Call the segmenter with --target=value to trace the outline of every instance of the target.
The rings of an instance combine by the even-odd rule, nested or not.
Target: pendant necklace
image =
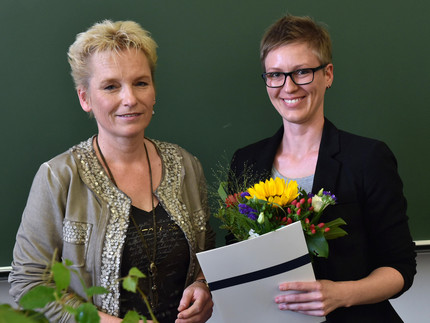
[[[144,141],[144,146],[147,160],[150,178],[150,184],[151,200],[153,220],[153,233],[154,241],[152,251],[153,251],[151,256],[148,250],[150,250],[147,242],[132,214],[129,215],[139,235],[143,245],[144,245],[144,249],[148,259],[149,265],[148,269],[149,275],[148,280],[149,284],[150,298],[150,304],[152,309],[154,310],[158,303],[158,292],[156,283],[157,275],[157,268],[155,262],[156,253],[157,249],[157,236],[156,219],[156,215],[154,205],[153,194],[153,190],[152,171],[148,151]],[[101,158],[108,172],[109,177],[114,184],[114,185],[118,187],[116,182],[105,158],[100,148],[98,141],[98,135],[96,135],[95,138],[97,148],[99,152]]]

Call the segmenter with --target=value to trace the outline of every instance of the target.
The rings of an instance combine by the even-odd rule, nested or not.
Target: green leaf
[[[66,290],[69,286],[71,278],[70,270],[63,264],[59,262],[57,262],[52,266],[52,270],[54,278],[55,283],[58,291]]]
[[[77,311],[75,315],[75,319],[77,323],[99,323],[100,319],[97,308],[92,304],[90,303],[83,303],[76,309]]]
[[[345,225],[346,223],[342,218],[338,218],[334,220],[327,223],[326,222],[326,227],[330,227],[330,230],[324,234],[326,239],[328,240],[333,239],[347,235],[347,232],[341,228],[338,227],[341,225]]]
[[[129,270],[129,274],[127,275],[139,278],[144,278],[147,276],[141,272],[138,268],[134,267],[133,267]]]
[[[85,292],[88,297],[92,297],[94,295],[106,294],[110,292],[105,288],[100,286],[92,286],[94,287],[87,288],[85,291]]]
[[[341,228],[337,227],[332,227],[329,231],[325,233],[325,236],[327,240],[335,239],[346,235],[348,234],[346,231]]]
[[[25,310],[21,311],[13,308],[8,304],[2,304],[0,307],[0,323],[49,323],[49,321],[45,318],[43,314],[39,313],[29,310]]]
[[[221,182],[218,189],[218,193],[220,197],[223,200],[221,201],[225,201],[228,196],[225,190],[225,185],[228,183],[224,182]]]
[[[44,285],[40,285],[31,289],[25,294],[23,296],[20,300],[19,304],[22,308],[27,309],[33,309],[42,308],[51,302],[55,301],[54,292],[55,294],[55,289]]]
[[[321,232],[317,232],[314,234],[306,234],[305,236],[307,243],[308,248],[311,254],[316,256],[321,257],[327,258],[329,250],[327,241],[326,240],[323,233]]]
[[[136,293],[137,282],[137,278],[136,277],[132,277],[128,276],[124,278],[122,285],[124,289],[131,292]]]
[[[138,323],[141,317],[137,312],[133,311],[128,311],[123,320],[122,323]]]
[[[73,262],[71,260],[67,259],[65,259],[64,262],[65,265],[69,267],[73,265]]]
[[[43,313],[38,312],[31,310],[24,310],[23,313],[27,316],[25,317],[31,318],[32,322],[39,323],[49,323],[49,320],[45,317]]]

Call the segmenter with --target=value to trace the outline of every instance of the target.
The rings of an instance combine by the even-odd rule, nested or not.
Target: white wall
[[[392,304],[405,323],[424,323],[430,321],[430,251],[420,252],[419,251],[417,259],[417,274],[415,277],[413,286],[407,292],[397,299],[391,301]]]
[[[418,266],[417,269],[417,273],[412,288],[399,298],[391,301],[393,305],[405,323],[420,323],[429,322],[430,314],[430,252],[419,252],[417,259]],[[5,303],[13,304],[13,299],[8,295],[9,283],[7,282],[7,278],[0,278],[0,304]]]

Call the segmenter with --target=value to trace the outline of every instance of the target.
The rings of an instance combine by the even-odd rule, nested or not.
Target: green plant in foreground
[[[77,323],[99,323],[100,319],[97,308],[92,304],[91,300],[94,295],[108,293],[106,289],[98,286],[86,287],[83,280],[79,275],[77,271],[72,268],[73,263],[68,259],[63,263],[55,261],[47,272],[47,280],[46,284],[36,286],[30,290],[21,298],[18,310],[7,304],[0,304],[0,323],[49,323],[43,313],[43,308],[48,304],[54,302],[73,315]],[[123,288],[134,293],[139,292],[147,307],[154,323],[158,323],[152,311],[146,296],[138,286],[138,279],[147,277],[140,271],[134,267],[130,269],[128,276],[121,278]],[[77,275],[84,289],[86,295],[86,299],[79,307],[75,308],[68,305],[65,300],[68,290],[72,274]],[[128,311],[122,322],[127,323],[137,323],[141,320],[147,322],[146,318],[134,311]]]

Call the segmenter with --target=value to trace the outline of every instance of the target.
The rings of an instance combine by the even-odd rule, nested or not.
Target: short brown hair
[[[279,47],[293,43],[306,43],[313,49],[321,64],[327,64],[332,62],[332,45],[330,36],[326,28],[320,24],[317,24],[311,17],[303,17],[288,15],[286,15],[271,25],[262,38],[260,45],[260,60],[264,71],[265,69],[265,59],[270,51]]]

